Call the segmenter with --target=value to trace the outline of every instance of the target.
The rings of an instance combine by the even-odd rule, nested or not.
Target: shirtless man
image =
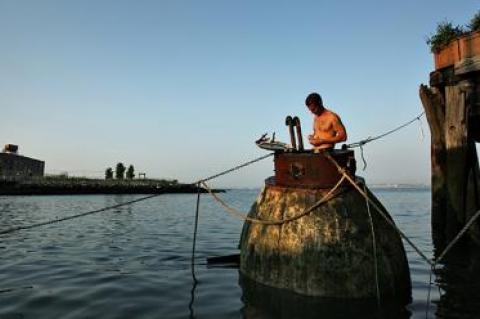
[[[308,136],[310,144],[313,145],[314,152],[317,152],[321,150],[332,149],[336,143],[345,141],[347,137],[346,131],[338,115],[324,107],[321,96],[317,93],[312,93],[307,96],[305,103],[308,108],[314,115],[313,134]]]

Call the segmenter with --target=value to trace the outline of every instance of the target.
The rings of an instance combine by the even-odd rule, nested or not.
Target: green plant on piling
[[[480,11],[478,11],[473,17],[470,22],[468,26],[471,32],[480,31]]]
[[[465,34],[466,32],[463,27],[458,25],[454,25],[449,21],[443,21],[438,24],[435,33],[431,37],[427,38],[427,43],[430,47],[432,53],[436,53],[446,46],[452,41]]]

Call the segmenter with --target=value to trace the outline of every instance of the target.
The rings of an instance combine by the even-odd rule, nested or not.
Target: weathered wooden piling
[[[382,297],[393,297],[406,303],[410,300],[411,288],[409,269],[404,249],[398,233],[375,210],[371,210],[372,222],[369,216],[369,207],[364,197],[345,182],[338,189],[332,198],[309,213],[298,219],[278,225],[269,225],[245,222],[240,243],[241,249],[240,270],[243,275],[255,281],[268,286],[284,289],[308,296],[345,298],[375,298],[377,294],[376,281]],[[327,194],[342,176],[337,170],[323,155],[306,152],[296,153],[276,153],[275,158],[276,177],[267,180],[266,184],[251,209],[248,217],[263,220],[283,220],[296,216],[311,207]],[[352,151],[347,151],[335,157],[353,177],[355,171]],[[361,180],[357,179],[377,205],[382,206]],[[376,255],[374,251],[372,233],[372,223],[374,228]]]
[[[432,209],[432,229],[433,239],[436,247],[441,249],[447,245],[480,207],[480,177],[478,160],[475,143],[480,141],[480,48],[472,44],[479,34],[454,41],[443,51],[436,53],[436,61],[440,58],[448,62],[440,64],[436,62],[437,69],[430,74],[430,87],[420,85],[420,97],[425,110],[431,133]],[[468,232],[470,241],[480,244],[480,228],[477,222]]]

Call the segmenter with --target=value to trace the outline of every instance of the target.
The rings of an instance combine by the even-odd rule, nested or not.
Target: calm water
[[[254,290],[240,277],[237,268],[206,267],[205,257],[236,253],[242,222],[230,217],[207,195],[202,196],[198,238],[196,276],[199,282],[193,287],[190,264],[194,209],[197,195],[163,195],[134,205],[57,224],[0,236],[0,319],[19,318],[182,318],[190,317],[205,318],[303,318],[307,317],[336,318],[371,318],[376,316],[375,305],[347,303],[328,300],[315,301],[265,288]],[[96,195],[88,196],[0,197],[0,229],[29,224],[109,206],[140,197],[135,195]],[[432,251],[430,228],[430,192],[425,190],[373,190],[393,216],[398,226],[407,233],[420,248],[431,257]],[[425,318],[426,303],[430,268],[406,245],[411,272],[413,289],[413,301],[399,318]],[[432,303],[430,307],[430,317],[434,318],[436,313],[448,313],[451,308],[457,317],[475,317],[474,313],[464,310],[452,296],[448,297],[435,286],[432,290]],[[248,211],[259,190],[233,190],[221,195],[225,200],[243,211]]]

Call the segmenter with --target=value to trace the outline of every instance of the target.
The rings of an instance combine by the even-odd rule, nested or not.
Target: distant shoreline
[[[188,194],[199,192],[195,184],[184,184],[169,180],[156,180],[152,179],[146,180],[108,180],[81,178],[41,178],[25,179],[21,180],[7,179],[0,180],[0,196],[35,195],[84,195],[107,194],[179,194],[183,193]],[[215,189],[214,192],[226,192],[222,189]],[[206,190],[202,188],[201,192],[205,194]]]
[[[428,191],[426,190],[431,190],[431,186],[430,185],[426,185],[418,184],[419,185],[413,184],[372,184],[374,185],[369,185],[369,188],[373,189],[382,190],[400,190],[398,191],[406,190],[404,191],[413,190],[423,190]]]

